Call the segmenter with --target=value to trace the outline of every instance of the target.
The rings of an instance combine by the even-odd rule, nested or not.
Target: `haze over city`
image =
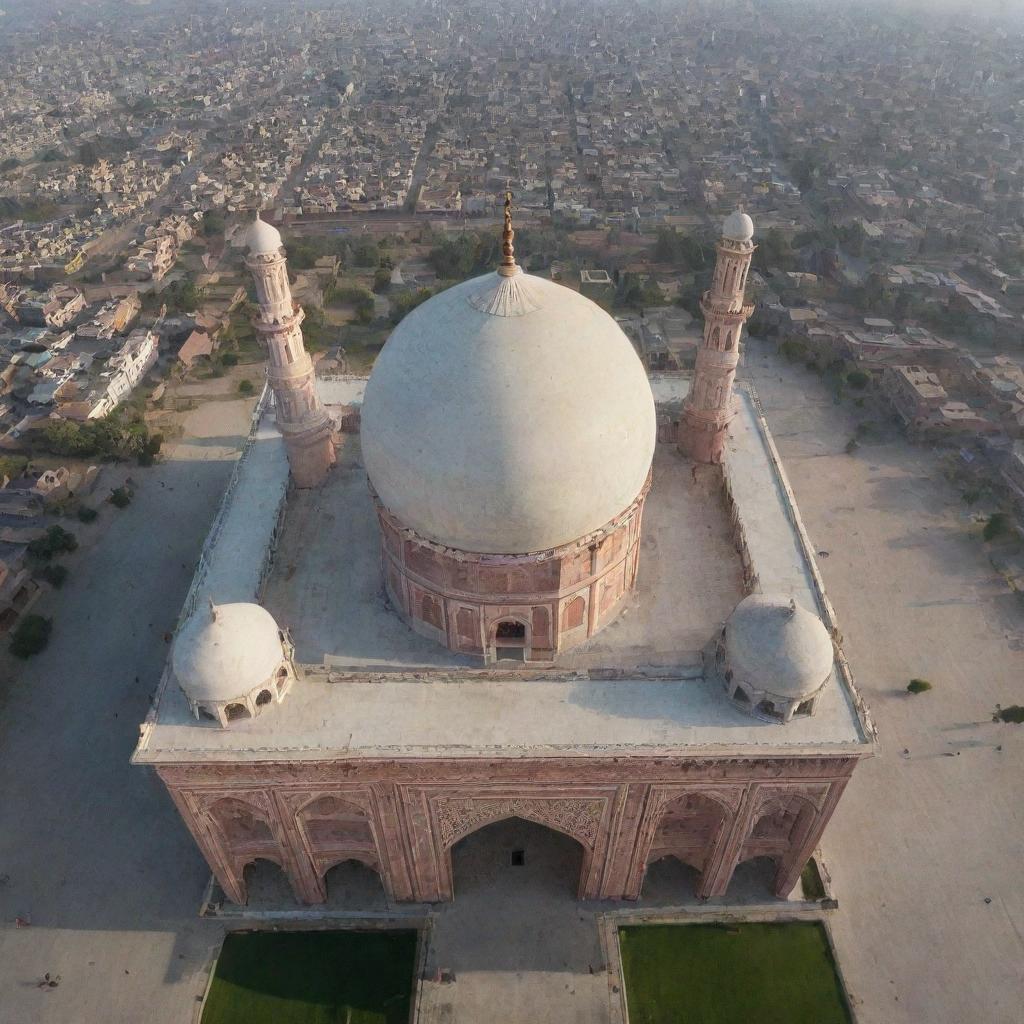
[[[679,1024],[1018,1024],[1024,1000],[1021,779],[1024,731],[1024,8],[1002,0],[655,0],[296,2],[0,1],[0,1022],[226,1024],[337,1019],[392,1024]]]

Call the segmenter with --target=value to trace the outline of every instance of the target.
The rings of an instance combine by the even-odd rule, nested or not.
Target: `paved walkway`
[[[858,1006],[859,1024],[1018,1024],[1024,1004],[1024,890],[1020,880],[1024,825],[1019,783],[1024,776],[1024,728],[990,723],[995,704],[1024,703],[1024,605],[993,570],[958,493],[944,480],[936,453],[901,440],[863,445],[852,457],[843,451],[862,415],[848,402],[836,406],[815,375],[760,354],[756,345],[748,352],[746,371],[756,385],[813,543],[830,554],[819,562],[843,632],[851,667],[881,732],[879,755],[859,768],[825,837],[824,850],[841,906],[832,923],[844,972]],[[914,698],[904,689],[912,676],[932,680],[934,691]]]
[[[0,655],[0,926],[0,1024],[90,1024],[149,1021],[158,1024],[186,1022],[205,966],[222,930],[195,917],[208,872],[158,781],[127,763],[167,653],[164,635],[172,630],[194,569],[194,563],[229,475],[234,455],[248,425],[248,401],[202,406],[189,416],[190,441],[176,445],[161,465],[133,473],[138,486],[133,504],[121,512],[105,505],[101,514],[111,520],[93,548],[74,560],[68,584],[38,609],[56,619],[52,642],[45,652],[22,665]],[[48,972],[61,978],[57,988],[40,989],[37,983]],[[29,927],[16,927],[17,916],[32,921]]]

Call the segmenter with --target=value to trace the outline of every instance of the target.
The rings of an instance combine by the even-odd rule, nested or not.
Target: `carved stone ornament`
[[[435,801],[436,816],[443,846],[447,848],[485,824],[515,817],[526,819],[552,828],[575,838],[589,849],[594,849],[605,806],[605,799],[587,799],[565,798],[554,799],[482,798],[442,798]]]

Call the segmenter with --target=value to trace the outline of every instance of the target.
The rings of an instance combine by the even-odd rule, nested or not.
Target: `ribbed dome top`
[[[833,671],[834,649],[828,632],[819,618],[784,595],[753,594],[741,601],[728,620],[725,632],[726,664],[735,679],[749,682],[751,686],[777,696],[792,699],[808,696],[817,691]]]
[[[405,524],[428,539],[453,548],[480,553],[528,553],[558,547],[600,528],[630,505],[645,483],[654,451],[656,423],[652,393],[643,366],[617,323],[596,304],[564,286],[516,271],[511,277],[492,273],[446,290],[411,312],[394,331],[377,360],[369,380],[362,409],[362,444],[367,473],[383,504]]]
[[[189,698],[198,702],[206,701],[221,702],[239,699],[272,678],[285,657],[277,624],[268,611],[255,603],[233,603],[215,606],[200,606],[187,620],[176,637],[171,654],[172,669],[179,684]]]
[[[282,246],[282,239],[279,231],[271,225],[261,219],[258,214],[256,218],[250,226],[246,235],[246,244],[252,254],[259,254],[276,253]]]

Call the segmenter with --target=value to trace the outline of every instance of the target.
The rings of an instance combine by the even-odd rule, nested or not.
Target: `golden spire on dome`
[[[520,272],[516,263],[513,244],[515,233],[512,224],[512,203],[513,195],[510,190],[506,190],[504,206],[504,225],[502,235],[502,259],[497,272],[504,276],[513,276]]]

